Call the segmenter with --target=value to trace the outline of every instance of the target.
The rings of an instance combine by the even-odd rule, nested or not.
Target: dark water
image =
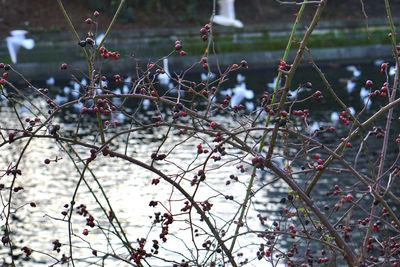
[[[67,234],[68,226],[60,212],[68,210],[62,206],[71,201],[71,196],[79,177],[71,161],[60,146],[48,139],[38,139],[33,141],[20,166],[24,174],[16,181],[25,189],[14,196],[14,208],[20,207],[12,220],[17,255],[22,255],[19,248],[26,245],[35,250],[45,252],[59,260],[62,254],[69,255]],[[157,239],[160,232],[159,226],[152,227],[151,222],[155,211],[166,211],[159,207],[152,209],[148,205],[151,200],[161,201],[171,210],[181,210],[181,195],[172,190],[170,185],[162,182],[156,187],[150,183],[156,175],[121,160],[99,157],[91,165],[104,189],[131,242],[135,243],[137,238]],[[213,203],[214,223],[231,233],[235,225],[228,226],[244,197],[250,172],[241,173],[235,166],[242,165],[249,168],[250,158],[234,148],[229,148],[228,156],[235,164],[220,165],[213,163],[208,164],[207,181],[200,188],[197,199],[202,202],[212,196],[209,201]],[[126,257],[127,252],[112,232],[104,215],[98,207],[87,187],[82,185],[78,192],[76,204],[85,204],[103,230],[89,228],[89,236],[81,235],[86,227],[86,218],[74,214],[73,223],[74,257],[78,258],[78,266],[93,264],[108,266],[129,266],[108,256],[103,262],[101,258],[92,256],[91,249],[97,249],[99,255],[117,254]],[[287,198],[290,191],[285,183],[269,174],[258,173],[251,205],[247,217],[247,230],[261,231],[272,228],[274,221],[284,228],[299,221],[282,216],[282,210],[287,208],[293,212]],[[336,132],[321,134],[317,139],[326,145],[334,147],[349,131],[349,126],[331,121],[332,110],[340,113],[343,109],[336,103],[315,71],[310,66],[299,69],[294,79],[292,91],[300,87],[298,99],[309,96],[319,89],[324,97],[320,103],[312,100],[294,105],[293,110],[310,109],[310,124],[318,123],[320,127],[335,126]],[[347,65],[326,64],[320,66],[334,90],[344,103],[358,112],[363,109],[363,100],[359,92],[369,78],[374,81],[374,89],[380,89],[386,77],[379,72],[379,67],[372,62],[353,65],[362,73],[358,76],[346,69]],[[327,204],[331,209],[325,212],[331,216],[333,223],[342,215],[347,203],[341,211],[332,213],[332,207],[340,201],[340,196],[326,196],[333,185],[338,184],[345,192],[354,189],[359,193],[353,193],[356,200],[365,193],[366,188],[361,186],[352,187],[357,180],[343,169],[338,162],[333,162],[331,171],[327,171],[314,190],[311,196],[321,209]],[[193,245],[186,219],[183,215],[181,220],[171,226],[169,239],[160,250],[160,256],[173,261],[196,258],[205,259],[211,255],[203,250],[199,256],[189,253]],[[201,136],[197,136],[175,148],[173,144],[182,141],[183,137],[175,133],[162,149],[174,156],[167,162],[160,163],[159,168],[169,174],[179,173],[181,168],[198,164],[205,159],[202,154],[192,165],[192,157],[198,143],[205,145]],[[165,129],[158,128],[152,130],[136,132],[129,136],[127,154],[150,163],[150,154],[154,152],[162,137],[166,133]],[[254,91],[254,98],[241,101],[243,105],[253,103],[255,110],[259,106],[263,93],[272,91],[267,84],[273,82],[277,71],[273,69],[250,69],[243,72],[246,87]],[[239,239],[236,248],[245,254],[238,258],[238,262],[248,258],[251,266],[270,266],[266,258],[259,261],[256,254],[261,242],[268,248],[266,241],[261,241],[254,233]],[[76,124],[76,110],[71,109],[59,114],[56,118],[66,136],[74,135]],[[277,153],[286,153],[284,164],[291,164],[294,173],[300,172],[307,162],[313,162],[312,153],[306,158],[290,163],[296,152],[292,147],[286,152],[283,140],[278,146]],[[1,148],[2,169],[6,169],[10,162],[15,162],[25,142],[17,142]],[[57,262],[47,255],[34,252],[31,260],[26,262],[20,257],[18,261],[21,266],[47,266]],[[391,166],[398,152],[398,147],[393,141],[400,131],[398,122],[394,119],[391,130],[392,134],[385,166]],[[18,125],[4,98],[1,103],[1,124],[11,128]],[[95,117],[87,117],[82,123],[80,134],[84,139],[92,141],[98,138],[91,127],[95,121]],[[371,161],[377,162],[383,141],[373,136],[367,140]],[[277,250],[288,251],[296,241],[301,250],[309,244],[299,244],[299,240],[283,235],[276,246]],[[149,120],[155,113],[153,106],[147,110],[137,109],[138,101],[131,101],[129,112],[137,111],[136,116],[141,120]],[[228,128],[237,127],[238,120],[218,112],[214,120]],[[369,108],[360,117],[361,122],[387,102],[384,98],[376,97]],[[62,90],[69,82],[58,81],[51,88],[50,96],[62,92],[58,95],[72,99],[72,93]],[[93,177],[87,174],[87,182],[102,204],[107,206]],[[357,163],[358,169],[366,175],[371,175],[366,158],[362,152]],[[349,223],[357,229],[356,219],[368,217],[362,209],[355,208]],[[293,174],[300,185],[307,184],[314,172]],[[232,74],[221,90],[237,87],[236,74]],[[346,159],[353,164],[359,141],[354,141],[352,150],[346,155]],[[122,136],[112,144],[120,151],[125,150],[126,136]],[[58,238],[63,245],[60,253],[54,252],[52,242]],[[315,255],[320,255],[321,246],[311,243],[309,247]],[[154,258],[149,260],[151,266],[170,266]],[[120,116],[120,129],[129,128],[129,121]],[[186,187],[199,168],[195,168],[187,176]],[[7,263],[8,248],[2,246],[0,252]],[[75,147],[80,154],[89,156],[90,152],[83,148]],[[354,83],[354,91],[348,92],[346,86],[349,80]],[[200,81],[200,74],[191,74],[186,78]],[[47,165],[42,162],[47,158],[60,160]],[[311,90],[303,89],[308,80],[314,85]],[[381,119],[373,125],[383,127],[386,119]],[[265,226],[261,225],[258,214],[266,217]],[[9,177],[3,176],[0,182],[9,185]],[[360,240],[356,238],[349,243],[356,248]],[[239,182],[230,181],[229,175],[238,176]],[[200,235],[198,245],[207,239],[207,235]],[[25,204],[35,200],[37,209]],[[234,196],[234,201],[225,200],[226,195]],[[393,191],[400,192],[400,186],[393,185]],[[6,191],[2,190],[2,199],[8,199]],[[360,205],[364,205],[371,196],[367,195]],[[297,120],[293,118],[303,131],[307,131]],[[317,150],[323,160],[328,156]],[[45,111],[46,105],[36,102]],[[151,242],[147,242],[146,249],[150,250]],[[393,205],[394,212],[398,213],[398,207]],[[394,118],[400,116],[396,108]],[[288,142],[299,142],[290,137]],[[238,157],[242,157],[243,163],[239,164]],[[219,102],[225,95],[218,95]],[[244,114],[252,114],[250,109]],[[204,228],[198,227],[201,234]],[[22,110],[24,116],[30,115]],[[76,158],[78,166],[83,167]],[[261,127],[266,121],[261,120]],[[226,181],[232,182],[228,187]],[[5,218],[1,217],[2,225]],[[115,88],[112,83],[109,88]],[[301,216],[306,222],[306,216]],[[284,259],[277,264],[283,264]]]

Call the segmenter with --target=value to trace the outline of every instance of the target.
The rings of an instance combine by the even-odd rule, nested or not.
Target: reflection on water
[[[92,255],[92,250],[97,250],[99,256],[108,255],[104,265],[128,266],[120,261],[114,261],[111,255],[129,255],[110,227],[104,214],[99,208],[93,196],[109,211],[107,204],[95,179],[99,180],[130,242],[136,243],[137,239],[145,238],[149,241],[145,248],[150,252],[151,240],[159,239],[160,226],[150,224],[154,219],[154,211],[181,210],[183,197],[166,182],[162,182],[156,186],[151,184],[155,174],[119,159],[99,156],[91,165],[96,177],[86,174],[85,181],[91,189],[83,183],[79,188],[76,199],[77,206],[84,204],[100,229],[87,226],[85,217],[74,214],[72,221],[74,256],[82,262],[102,265],[103,258]],[[52,257],[60,258],[62,254],[69,254],[67,233],[69,229],[62,212],[68,210],[64,205],[69,204],[79,178],[72,161],[59,145],[48,139],[34,139],[25,154],[20,168],[24,172],[15,182],[25,188],[14,195],[13,209],[19,208],[11,224],[17,247],[26,245],[35,250],[45,252],[52,256],[33,252],[32,262],[25,262],[22,266],[47,266],[56,262]],[[228,148],[226,160],[242,159],[234,164],[222,165],[209,161],[206,182],[198,189],[197,200],[213,202],[214,223],[220,227],[229,224],[245,195],[249,172],[240,172],[250,167],[251,158],[233,148]],[[320,102],[308,102],[296,104],[295,109],[310,109],[310,124],[322,127],[336,126],[335,133],[320,135],[319,140],[325,144],[334,144],[350,130],[345,125],[337,122],[332,109],[340,113],[342,109],[335,102],[318,76],[311,68],[305,67],[297,72],[293,85],[299,87],[291,89],[292,98],[302,98],[317,90],[321,91],[324,97]],[[269,174],[259,173],[247,219],[247,230],[257,231],[267,229],[260,224],[259,214],[266,217],[265,225],[271,227],[274,221],[283,225],[292,223],[281,215],[286,206],[289,190],[285,183]],[[376,84],[383,84],[384,78],[372,63],[350,67],[339,65],[321,66],[338,96],[357,112],[362,110],[365,98],[365,81],[370,78]],[[198,164],[206,159],[206,155],[202,154],[193,162],[192,156],[196,153],[198,144],[208,147],[199,134],[187,142],[179,143],[188,136],[180,135],[176,129],[162,148],[162,153],[170,153],[166,160],[156,165],[167,174],[181,174],[173,178],[188,186],[199,169]],[[264,91],[271,91],[269,84],[274,80],[277,71],[261,69],[242,72],[246,78],[239,81],[234,75],[224,86],[225,92],[217,97],[222,101],[230,89],[236,105],[252,102],[254,108],[248,105],[248,114],[259,105]],[[161,244],[159,255],[173,261],[207,257],[207,251],[200,257],[192,250],[192,233],[185,216],[170,226],[168,242]],[[127,154],[146,162],[151,162],[151,154],[155,152],[166,129],[161,127],[151,130],[132,133],[129,137]],[[326,194],[335,183],[344,187],[355,182],[347,178],[348,173],[338,170],[337,172],[329,172],[314,191],[312,197],[321,207],[334,205],[339,198],[327,199]],[[258,261],[256,256],[260,241],[254,233],[239,240],[237,247],[245,254],[239,261],[248,258],[251,266],[267,266],[265,261]],[[25,142],[16,142],[1,149],[1,169],[5,170],[10,162],[16,162]],[[73,108],[57,116],[65,135],[73,136],[76,125],[74,116],[76,112]],[[63,102],[75,97],[78,86],[56,82],[52,90],[60,92],[58,99]],[[3,99],[1,109],[1,124],[19,123]],[[79,133],[91,141],[98,138],[90,128],[95,119],[88,117]],[[228,127],[236,127],[239,117],[227,118],[221,113],[214,121]],[[296,240],[283,235],[278,248],[287,251]],[[207,240],[207,229],[201,228],[197,218],[192,219],[200,239]],[[374,99],[360,120],[384,103],[382,99]],[[125,134],[114,141],[113,146],[123,153],[127,138]],[[370,154],[376,157],[381,143],[377,141],[368,143]],[[300,184],[307,183],[313,173],[294,175]],[[152,118],[154,106],[147,110],[140,110],[135,116]],[[300,171],[310,159],[291,165],[292,172]],[[63,245],[60,253],[54,252],[52,242],[58,238]],[[78,154],[90,157],[90,150],[74,146]],[[357,164],[367,171],[367,158],[360,157]],[[164,210],[159,204],[156,208],[149,207],[149,202],[156,200],[164,204]],[[306,87],[303,77],[308,77],[313,86],[312,91]],[[358,209],[354,218],[365,218],[364,210]],[[389,163],[397,152],[397,148],[392,147],[389,153]],[[165,262],[152,259],[152,266],[165,266]],[[283,164],[289,164],[294,151],[284,151],[289,157]],[[81,170],[83,165],[72,152],[71,155]],[[2,176],[0,183],[9,184],[9,177]],[[25,204],[35,201],[38,207],[33,208]],[[233,233],[234,225],[226,228],[228,233]],[[53,160],[49,165],[43,164],[46,158]],[[9,251],[3,246],[0,251],[3,255]],[[133,101],[131,107],[133,111],[138,103]],[[84,228],[89,230],[89,235],[83,235]],[[397,123],[392,131],[399,132]],[[340,164],[333,164],[333,168],[340,168]],[[191,169],[183,178],[183,171]],[[347,156],[354,157],[356,150]],[[8,197],[2,193],[3,202]],[[129,127],[127,123],[118,127]],[[16,254],[23,254],[17,249]]]

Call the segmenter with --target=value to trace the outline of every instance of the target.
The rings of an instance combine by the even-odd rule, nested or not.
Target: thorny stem
[[[299,185],[289,176],[283,171],[279,168],[275,166],[271,161],[266,161],[266,166],[272,170],[276,174],[284,180],[299,196],[306,203],[309,208],[313,210],[314,214],[319,218],[321,222],[328,230],[331,236],[335,238],[336,243],[338,247],[344,250],[344,256],[349,266],[356,266],[357,259],[352,250],[344,240],[337,230],[333,226],[329,221],[327,217],[322,213],[311,199],[307,195]]]
[[[231,253],[233,251],[238,234],[247,208],[256,174],[256,168],[255,165],[252,169],[252,174],[251,174],[249,183],[247,187],[245,198],[241,207],[241,210],[238,221],[239,223],[237,224],[230,248]],[[296,30],[304,9],[306,5],[307,0],[301,5],[301,6],[292,29],[286,48],[284,52],[283,61],[287,59],[294,37]],[[273,96],[271,100],[271,104],[275,104],[275,99],[278,91],[281,77],[282,73],[280,71],[278,74],[277,82],[276,82]],[[263,150],[264,144],[266,140],[267,135],[267,131],[265,131],[262,138],[260,143],[258,152],[261,153]],[[268,114],[266,125],[268,125],[272,116]]]
[[[121,11],[124,4],[126,0],[121,0],[121,1],[112,19],[112,20],[109,25],[103,38],[97,48],[97,53],[98,53],[100,49],[107,37],[111,30],[119,15],[120,11]]]
[[[209,228],[212,233],[213,237],[217,239],[218,244],[221,248],[228,258],[233,267],[237,267],[237,265],[230,250],[226,247],[224,242],[221,238],[214,224],[210,220],[210,219],[198,204],[192,197],[181,185],[170,178],[162,172],[156,168],[148,165],[136,159],[120,153],[110,151],[110,155],[126,160],[152,172],[156,174],[172,185],[187,199],[196,210],[197,212],[205,222]]]
[[[60,8],[72,31],[77,41],[78,42],[82,41],[81,40],[67,13],[63,5],[61,0],[57,0],[58,3]],[[89,56],[87,52],[83,46],[82,49],[88,64],[89,73],[92,73],[92,65],[90,61]]]
[[[396,33],[391,14],[390,6],[388,0],[385,0],[385,6],[389,23],[391,28],[391,32],[390,37],[393,49],[393,53],[396,63],[396,72],[393,87],[392,94],[389,90],[389,103],[393,101],[395,98],[397,86],[399,75],[399,63],[398,54],[396,46]],[[381,177],[383,172],[386,159],[386,155],[388,144],[390,127],[393,114],[393,109],[390,109],[388,112],[385,129],[383,142],[381,151],[377,177]],[[368,241],[370,237],[374,223],[377,206],[375,203],[372,203],[371,208],[368,227],[364,238],[359,257],[361,262],[364,261],[365,254],[367,249]],[[371,189],[374,186],[376,192],[379,194],[380,190],[380,181],[375,181],[375,185],[371,185]],[[396,224],[400,221],[399,220],[395,220]],[[378,200],[380,197],[378,194]]]

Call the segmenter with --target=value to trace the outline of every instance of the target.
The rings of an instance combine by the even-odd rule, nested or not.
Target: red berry
[[[119,54],[114,54],[113,58],[115,59],[113,60],[118,60],[120,56]]]
[[[318,172],[319,171],[323,170],[324,166],[322,165],[318,165],[317,168]]]
[[[204,27],[200,29],[200,34],[205,35],[207,32],[206,27],[205,29]]]
[[[187,113],[186,112],[182,112],[182,117],[186,117],[187,115]]]
[[[105,121],[105,126],[109,126],[110,124],[110,122],[109,121]]]
[[[233,64],[232,66],[232,70],[238,69],[239,65],[238,67],[238,64]]]
[[[10,141],[14,140],[15,136],[15,134],[16,133],[12,132],[11,133],[10,132],[8,136]]]
[[[373,86],[373,82],[371,80],[367,80],[366,83],[367,88],[368,87],[372,87]]]
[[[180,54],[179,52],[180,56],[185,56],[187,53],[186,52],[182,50],[181,52],[180,50]]]
[[[352,148],[352,144],[351,143],[347,143],[346,146],[346,147],[351,148]]]
[[[216,127],[216,123],[215,122],[211,122],[210,126],[213,128],[215,128]]]
[[[8,73],[6,72],[3,73],[3,78],[6,78],[4,79],[8,78]]]
[[[349,202],[354,200],[354,197],[350,194],[349,193],[346,197],[346,200]]]
[[[319,154],[315,154],[314,157],[314,159],[318,160],[319,158],[320,160],[320,155]]]
[[[385,73],[387,69],[388,65],[388,63],[382,63],[381,66],[381,73]]]
[[[92,19],[88,18],[84,21],[88,24],[91,24],[92,23]]]
[[[203,69],[208,70],[208,64],[206,63],[203,64]]]
[[[97,11],[96,10],[93,14],[93,16],[97,18],[98,16],[99,18],[100,13]]]
[[[5,67],[4,63],[0,63],[0,68],[4,68]]]
[[[66,63],[62,63],[64,64],[61,64],[61,69],[65,70],[66,68],[67,70],[68,65]]]
[[[202,38],[203,42],[204,41],[208,40],[208,36],[207,35],[203,35]]]
[[[117,127],[119,124],[119,122],[118,121],[114,121],[114,125]]]
[[[46,164],[50,164],[50,159],[45,159],[44,162]]]
[[[181,43],[176,43],[175,46],[176,51],[177,50],[181,50],[182,48],[182,47]]]
[[[154,91],[152,91],[151,94],[154,98],[156,96],[156,92]]]
[[[89,230],[85,229],[83,231],[83,235],[87,236],[89,232],[87,231]]]
[[[30,206],[32,207],[36,207],[36,203],[34,202],[30,202]]]
[[[0,79],[0,85],[5,85],[7,82],[5,79]]]
[[[204,27],[207,31],[208,30],[210,29],[210,25],[209,24],[205,24]]]
[[[307,82],[306,85],[307,88],[312,88],[312,83],[311,82]]]
[[[208,62],[208,58],[207,57],[203,57],[202,60],[203,63],[207,63]]]

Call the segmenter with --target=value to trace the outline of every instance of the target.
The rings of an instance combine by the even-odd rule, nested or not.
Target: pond
[[[152,240],[159,239],[160,225],[152,225],[156,213],[165,210],[181,210],[183,197],[167,183],[162,181],[156,186],[152,184],[155,174],[116,158],[99,157],[90,164],[95,176],[87,173],[86,180],[90,188],[82,183],[77,193],[75,209],[82,204],[95,219],[97,227],[91,228],[87,226],[87,218],[74,213],[72,220],[73,230],[74,257],[79,260],[78,266],[98,265],[103,266],[131,266],[117,259],[117,255],[125,257],[128,253],[114,234],[96,200],[106,207],[108,202],[112,203],[113,208],[130,241],[136,244],[138,239],[147,238],[146,250],[151,251]],[[80,176],[75,169],[74,163],[64,151],[68,150],[81,169],[81,164],[70,148],[63,147],[49,139],[34,139],[20,166],[24,173],[15,182],[25,188],[14,196],[13,209],[19,209],[12,218],[11,226],[16,242],[19,266],[47,266],[57,263],[62,254],[69,255],[68,238],[68,224],[61,212],[68,211],[68,206]],[[233,232],[234,226],[231,221],[244,197],[248,181],[251,157],[229,147],[228,159],[242,164],[233,164],[220,165],[216,162],[208,164],[207,181],[199,190],[197,197],[215,204],[213,221],[217,226],[225,225],[228,233]],[[291,89],[292,97],[304,98],[319,89],[324,97],[321,101],[310,101],[296,104],[291,111],[309,109],[311,117],[308,131],[335,126],[335,133],[325,132],[318,139],[326,145],[337,144],[341,137],[346,136],[350,128],[337,120],[342,110],[330,94],[318,75],[311,67],[304,66],[297,71],[293,84],[300,87]],[[291,191],[284,182],[265,172],[257,177],[250,209],[246,218],[248,231],[258,231],[274,224],[289,225],[292,221],[281,214],[288,206],[288,195]],[[340,64],[324,64],[320,66],[334,90],[344,103],[358,112],[363,109],[365,99],[365,80],[373,80],[376,88],[380,88],[386,79],[379,71],[379,66],[373,62],[363,62],[350,65]],[[261,99],[265,91],[272,92],[272,84],[276,75],[276,69],[250,69],[232,75],[222,86],[226,91],[216,97],[221,102],[229,90],[243,93],[243,99],[235,99],[246,107],[242,114],[249,115],[260,106]],[[187,179],[187,184],[199,170],[197,165],[206,158],[203,154],[193,159],[198,144],[209,145],[200,135],[182,143],[188,136],[178,134],[174,129],[170,141],[163,145],[162,151],[171,153],[174,157],[156,164],[158,168],[168,174],[182,173],[188,169],[187,177],[174,177],[178,179]],[[169,266],[184,259],[188,260],[198,257],[192,246],[191,230],[186,221],[182,219],[171,225],[168,241],[160,244],[159,255],[171,261],[169,265],[155,256],[151,261],[151,266]],[[145,162],[150,162],[152,153],[156,152],[167,129],[160,127],[121,136],[112,143],[113,147]],[[354,183],[338,163],[334,163],[312,193],[312,198],[321,207],[332,207],[327,213],[333,218],[340,218],[344,213],[333,213],[332,208],[341,198],[329,194],[334,184],[339,184],[346,192]],[[238,262],[248,260],[250,266],[269,266],[267,261],[256,259],[260,243],[256,233],[242,238],[236,247],[244,256],[238,257]],[[2,170],[6,170],[9,164],[16,161],[26,142],[15,142],[10,145],[3,146],[0,155]],[[65,136],[73,136],[75,132],[77,111],[72,108],[55,116]],[[58,102],[74,98],[73,85],[68,81],[57,81],[50,87],[50,96],[58,95]],[[93,142],[99,138],[95,133],[95,117],[89,117],[82,122],[79,136]],[[16,128],[18,122],[6,100],[2,98],[0,124],[10,126],[14,120]],[[138,102],[133,101],[129,105],[137,118],[150,120],[156,113],[154,106],[137,108]],[[236,127],[242,117],[229,117],[219,112],[214,121],[227,127]],[[385,104],[384,98],[374,98],[360,117],[361,121]],[[283,235],[276,250],[287,252],[300,240]],[[375,162],[379,157],[381,139],[368,140],[368,149]],[[207,239],[207,230],[193,222],[199,246]],[[110,127],[109,132],[129,128],[129,120],[124,116],[113,118],[121,123],[117,129]],[[393,163],[398,153],[398,146],[389,146],[387,167]],[[19,248],[26,245],[34,250],[30,261],[25,261]],[[295,176],[299,184],[308,183],[312,173],[300,172]],[[294,172],[301,171],[312,159],[308,158],[291,166]],[[285,146],[283,142],[278,152],[290,155],[284,160],[278,158],[286,167],[294,151],[284,151]],[[359,167],[367,172],[369,164],[366,157],[360,156],[357,162]],[[363,210],[355,208],[352,218],[367,218]],[[353,144],[354,149],[346,158],[352,164],[359,144]],[[6,256],[10,250],[2,245],[0,250],[4,263],[9,261]],[[76,145],[75,150],[81,155],[90,156],[90,151]],[[400,131],[399,124],[394,120],[392,131],[395,137]],[[52,249],[57,238],[62,245],[58,253]],[[200,73],[187,75],[187,79],[200,80]],[[150,201],[158,201],[166,206],[149,207]],[[7,190],[1,190],[1,196],[4,203],[8,199]],[[2,176],[0,183],[9,186],[9,177]],[[208,251],[203,251],[202,258],[213,257]],[[107,193],[108,199],[101,198],[101,189]],[[312,89],[306,89],[306,81],[312,82]],[[35,209],[28,204],[33,200],[37,204]],[[375,126],[384,127],[384,119]],[[315,255],[319,255],[316,247],[311,247]],[[265,218],[265,227],[261,223],[260,216]],[[353,219],[349,222],[356,228],[357,223]],[[27,111],[21,110],[23,115],[31,117]],[[44,163],[45,159],[52,159],[48,165]],[[304,249],[308,244],[296,244]],[[97,251],[99,257],[92,255],[93,250]],[[394,212],[399,213],[397,206],[393,206]],[[86,229],[90,230],[88,235],[82,234]],[[395,108],[395,119],[400,115]],[[398,185],[393,191],[400,193]],[[362,197],[361,190],[355,198]],[[110,88],[118,87],[110,82]],[[249,88],[255,94],[246,93]],[[38,107],[47,108],[37,102]],[[2,215],[0,223],[5,223]],[[283,259],[279,264],[284,265]]]

